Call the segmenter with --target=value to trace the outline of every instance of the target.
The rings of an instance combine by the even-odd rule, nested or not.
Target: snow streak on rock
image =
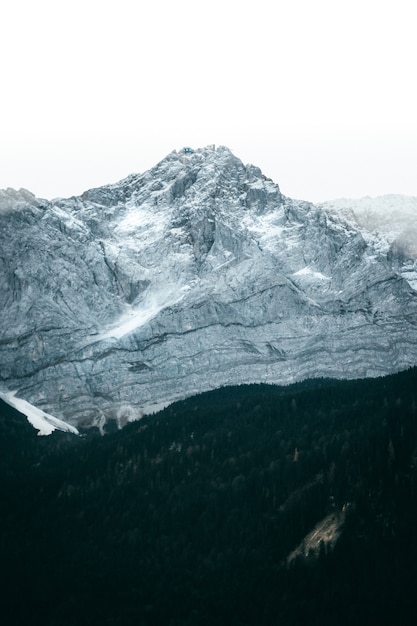
[[[34,428],[38,430],[38,435],[49,435],[55,430],[59,430],[75,434],[79,434],[77,429],[61,420],[54,417],[35,407],[25,400],[15,397],[15,392],[11,392],[7,393],[0,393],[0,398],[5,402],[27,417],[28,421],[32,424]]]

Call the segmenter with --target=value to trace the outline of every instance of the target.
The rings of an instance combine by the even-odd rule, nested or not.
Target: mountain
[[[379,247],[382,251],[386,253],[396,271],[406,279],[416,291],[417,289],[417,197],[391,194],[374,198],[368,197],[357,199],[349,199],[343,198],[323,203],[321,207],[326,210],[343,216],[361,228],[366,239]]]
[[[399,371],[417,363],[417,294],[391,255],[358,224],[328,209],[282,196],[279,187],[255,166],[245,165],[225,147],[211,147],[174,151],[149,171],[68,199],[40,200],[25,190],[0,192],[0,363],[0,390],[4,399],[26,400],[34,408],[76,427],[104,426],[113,419],[119,426],[181,398],[226,385],[259,382],[284,384],[316,377],[361,378]]]

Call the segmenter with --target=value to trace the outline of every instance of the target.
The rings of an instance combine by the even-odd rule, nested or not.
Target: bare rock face
[[[406,279],[415,290],[417,290],[417,197],[390,194],[373,198],[365,197],[358,199],[348,199],[344,198],[324,203],[320,206],[327,211],[336,215],[340,215],[362,229],[367,242],[386,253],[394,270]]]
[[[113,418],[121,425],[156,407],[223,385],[258,382],[285,384],[310,377],[348,378],[378,376],[417,364],[417,295],[386,250],[377,246],[362,227],[326,208],[284,197],[277,186],[254,166],[246,166],[225,147],[208,147],[192,152],[174,151],[147,173],[130,176],[119,183],[86,192],[80,197],[52,201],[40,200],[25,190],[0,192],[0,392],[10,392],[73,426],[101,426]]]

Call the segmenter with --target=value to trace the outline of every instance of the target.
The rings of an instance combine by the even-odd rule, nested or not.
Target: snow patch
[[[55,430],[60,430],[66,432],[70,432],[74,434],[79,434],[78,430],[64,421],[54,417],[31,404],[27,401],[23,399],[15,397],[16,391],[11,392],[0,392],[0,398],[5,402],[26,416],[29,422],[33,427],[39,431],[37,435],[49,435]]]
[[[54,214],[60,221],[64,223],[66,227],[70,229],[75,230],[81,233],[87,233],[88,231],[85,225],[78,219],[75,216],[58,206],[54,205],[51,210],[52,214]],[[48,217],[46,213],[45,218]]]
[[[251,213],[245,214],[241,222],[244,227],[258,239],[263,249],[269,250],[274,253],[279,242],[283,242],[288,243],[289,232],[287,227],[283,225],[282,221],[283,217],[283,212],[281,206],[275,211],[261,215],[255,215]]]
[[[303,268],[292,274],[293,277],[301,277],[301,276],[310,278],[315,280],[326,281],[330,280],[330,277],[326,276],[320,272],[315,271],[309,266],[307,266]]]
[[[112,338],[119,339],[144,325],[153,318],[161,311],[180,302],[185,296],[185,292],[191,288],[188,284],[179,288],[171,288],[164,292],[158,292],[148,295],[140,308],[132,310],[126,314],[118,321],[116,325],[96,337],[94,341],[100,341],[104,339]]]
[[[149,201],[137,207],[134,202],[126,203],[127,212],[117,225],[115,229],[115,234],[124,237],[132,234],[136,242],[136,246],[142,248],[144,244],[148,244],[158,238],[164,230],[170,213],[166,211],[157,212],[155,206],[150,206]]]

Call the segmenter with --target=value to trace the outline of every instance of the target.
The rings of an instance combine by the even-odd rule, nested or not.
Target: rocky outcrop
[[[415,197],[391,194],[374,198],[368,197],[357,199],[339,199],[321,204],[322,208],[331,213],[342,216],[360,228],[364,234],[368,244],[376,249],[379,254],[385,255],[393,269],[407,281],[417,291],[417,198]]]
[[[51,201],[39,200],[27,191],[4,191],[0,197],[0,313],[0,392],[12,392],[50,414],[77,426],[102,425],[112,418],[121,424],[168,402],[223,385],[257,382],[288,383],[309,377],[330,376],[341,378],[376,376],[402,369],[417,363],[417,294],[397,271],[385,252],[378,252],[356,225],[326,209],[284,197],[277,186],[253,166],[246,166],[226,148],[209,147],[193,152],[174,151],[147,173],[131,176],[117,184],[86,192],[82,197]]]

